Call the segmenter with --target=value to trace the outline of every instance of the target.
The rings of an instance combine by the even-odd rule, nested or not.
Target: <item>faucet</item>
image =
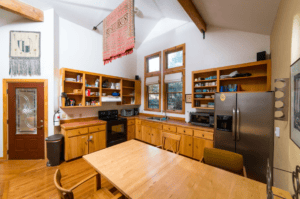
[[[168,120],[167,113],[166,109],[165,111],[164,109],[165,115],[166,120]]]

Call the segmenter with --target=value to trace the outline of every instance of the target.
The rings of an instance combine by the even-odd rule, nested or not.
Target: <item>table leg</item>
[[[102,189],[101,188],[101,176],[102,175],[98,174],[95,176],[96,180],[96,184],[95,182],[96,186],[96,190]]]

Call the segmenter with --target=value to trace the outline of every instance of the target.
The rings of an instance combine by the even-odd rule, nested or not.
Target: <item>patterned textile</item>
[[[40,48],[40,42],[41,36],[40,32],[13,31],[10,31],[10,60],[9,67],[10,65],[9,74],[13,76],[20,75],[41,75],[40,64],[40,55],[41,57]]]
[[[103,38],[103,57],[104,65],[111,62],[113,60],[129,54],[133,53],[133,49],[135,46],[135,37],[134,14],[134,0],[124,0],[124,2],[117,7],[113,12],[104,19],[103,24],[103,31],[104,29]]]

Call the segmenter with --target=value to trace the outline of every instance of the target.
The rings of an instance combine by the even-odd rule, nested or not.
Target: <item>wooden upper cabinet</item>
[[[104,131],[100,131],[102,132],[98,132],[89,134],[89,153],[90,153],[106,148],[106,132]]]
[[[141,105],[141,81],[135,81],[135,105]]]
[[[204,149],[205,147],[209,148],[213,148],[213,142],[212,140],[208,140],[194,137],[193,140],[194,138],[194,145],[193,158],[199,160],[201,160],[203,157]]]
[[[180,148],[180,154],[190,157],[193,157],[193,137],[191,136],[185,135],[181,135]]]

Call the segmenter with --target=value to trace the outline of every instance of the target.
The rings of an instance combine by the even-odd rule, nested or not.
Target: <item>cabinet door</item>
[[[142,136],[141,125],[136,125],[135,136],[136,134],[136,139],[142,140]]]
[[[191,136],[180,134],[178,135],[181,135],[180,148],[180,154],[190,157],[193,157],[193,137]]]
[[[67,138],[66,148],[67,154],[66,160],[74,159],[75,158],[88,154],[88,135],[83,135],[85,136],[76,136],[71,138]]]
[[[212,140],[208,140],[199,138],[194,138],[194,151],[193,158],[198,159],[196,160],[201,160],[203,157],[204,149],[205,147],[209,148],[213,148],[213,142]]]
[[[151,135],[150,137],[151,131],[151,127],[146,126],[142,126],[142,141],[149,143],[151,143]]]
[[[131,126],[127,126],[127,140],[129,140],[134,139],[135,135],[135,127],[134,129],[135,125],[129,125]]]
[[[162,135],[162,131],[163,130],[159,129],[152,128],[151,131],[151,144],[152,144],[156,146],[157,146],[161,145]]]
[[[177,142],[171,139],[167,138],[165,140],[165,144],[164,148],[168,150],[173,152],[172,148],[173,149],[174,149],[175,152],[177,146],[176,142],[177,144]],[[171,132],[164,131],[164,132],[172,134],[176,134],[177,133]]]
[[[103,131],[99,132],[91,133],[89,136],[89,153],[90,153],[106,148],[106,131]]]

